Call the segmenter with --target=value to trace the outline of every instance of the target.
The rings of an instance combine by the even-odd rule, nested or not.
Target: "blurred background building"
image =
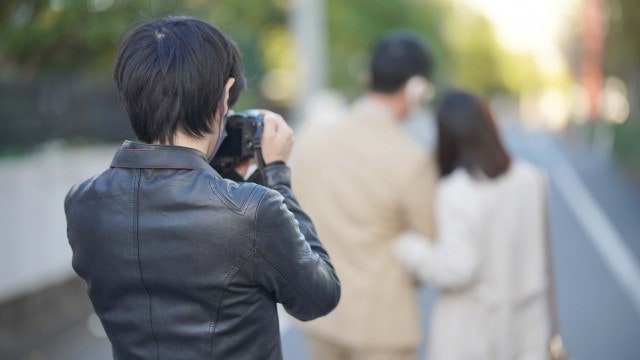
[[[391,28],[407,28],[424,35],[434,50],[437,61],[436,88],[463,87],[489,98],[512,151],[546,168],[552,184],[551,205],[561,327],[570,352],[577,359],[640,359],[640,220],[640,40],[640,2],[633,0],[545,0],[521,2],[501,0],[264,0],[3,0],[0,4],[0,359],[109,359],[109,347],[84,292],[84,286],[72,273],[62,202],[70,185],[107,168],[114,150],[124,138],[133,138],[127,119],[116,98],[110,70],[122,32],[137,23],[157,16],[186,14],[204,18],[222,27],[235,38],[244,56],[248,86],[236,108],[266,107],[281,112],[295,128],[307,120],[332,121],[341,108],[362,91],[370,47],[378,36]],[[283,319],[285,355],[300,360],[306,357],[301,336]],[[422,300],[428,310],[429,292]]]

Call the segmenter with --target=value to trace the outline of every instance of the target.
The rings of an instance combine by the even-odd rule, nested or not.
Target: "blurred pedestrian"
[[[65,201],[69,242],[73,251],[73,268],[87,283],[89,297],[112,345],[114,359],[282,359],[276,302],[281,303],[288,312],[300,320],[309,320],[331,312],[340,298],[340,285],[328,255],[317,236],[312,222],[299,206],[290,188],[290,172],[286,164],[293,144],[292,131],[279,114],[263,110],[264,128],[261,145],[265,165],[262,174],[266,186],[223,179],[209,164],[225,136],[226,115],[244,87],[241,57],[233,39],[207,22],[189,17],[167,17],[142,23],[125,37],[118,52],[114,75],[118,92],[139,141],[126,141],[114,156],[110,169],[72,188]]]
[[[548,348],[550,333],[550,312],[548,298],[546,240],[546,189],[545,176],[536,167],[521,160],[512,159],[503,146],[488,106],[476,96],[462,91],[451,91],[444,95],[437,113],[438,134],[437,157],[442,178],[437,189],[436,213],[438,232],[437,242],[426,242],[417,234],[403,234],[395,247],[396,258],[420,280],[439,288],[427,344],[429,360],[479,360],[548,359]]]
[[[401,231],[411,229],[425,236],[434,237],[432,202],[437,172],[433,158],[404,133],[402,125],[407,116],[422,105],[430,92],[433,63],[431,52],[419,37],[407,31],[394,31],[383,37],[374,48],[371,61],[369,90],[352,105],[340,121],[308,128],[305,135],[299,137],[292,168],[296,178],[294,189],[304,207],[314,221],[329,251],[342,283],[341,303],[331,315],[304,325],[313,359],[415,359],[421,335],[415,282],[393,258],[392,241]]]

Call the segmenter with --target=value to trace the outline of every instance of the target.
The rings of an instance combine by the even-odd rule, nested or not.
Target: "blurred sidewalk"
[[[84,322],[92,309],[85,294],[86,286],[75,278],[71,265],[71,252],[67,241],[63,203],[67,192],[73,184],[100,172],[107,168],[118,145],[67,149],[58,143],[49,143],[28,156],[0,159],[0,227],[1,231],[0,248],[0,359],[50,359],[38,349],[48,343],[50,339],[73,331],[78,322]],[[73,335],[49,352],[64,354],[69,344],[82,339]]]
[[[0,303],[5,299],[33,291],[53,283],[65,280],[73,273],[70,265],[71,255],[66,236],[66,223],[63,205],[66,194],[73,184],[105,170],[109,165],[114,152],[118,145],[67,149],[56,143],[50,143],[29,156],[0,159],[0,225],[2,230],[0,258]]]

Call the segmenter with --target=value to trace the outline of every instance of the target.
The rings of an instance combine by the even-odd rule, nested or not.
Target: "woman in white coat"
[[[452,91],[444,96],[437,114],[438,138],[437,156],[442,178],[438,187],[436,209],[439,238],[427,243],[416,235],[407,233],[400,237],[394,246],[397,260],[421,281],[439,288],[433,313],[427,346],[429,360],[548,360],[548,347],[551,329],[549,312],[546,243],[546,188],[544,175],[532,165],[510,157],[501,142],[494,122],[487,105],[475,96],[461,91]]]

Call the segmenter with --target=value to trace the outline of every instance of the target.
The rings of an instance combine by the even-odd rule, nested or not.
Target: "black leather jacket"
[[[300,208],[290,189],[290,172],[285,164],[271,164],[265,168],[265,182],[272,189],[251,183],[238,183],[222,178],[209,165],[204,154],[190,148],[141,144],[127,141],[115,155],[110,169],[71,189],[65,200],[68,236],[73,252],[73,268],[87,283],[89,296],[111,342],[115,359],[282,359],[276,302],[282,303],[287,312],[301,320],[310,320],[328,313],[337,305],[340,295],[340,283],[310,219]]]

